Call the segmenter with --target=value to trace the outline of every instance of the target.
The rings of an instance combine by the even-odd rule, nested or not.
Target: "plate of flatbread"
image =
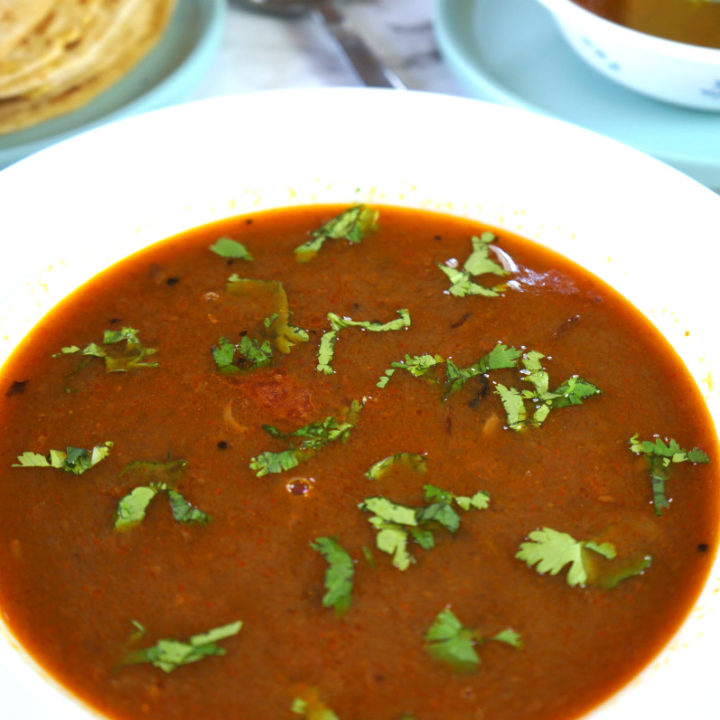
[[[182,99],[182,95],[205,70],[219,42],[224,8],[224,0],[0,0],[0,167],[79,131],[126,114],[153,109]]]

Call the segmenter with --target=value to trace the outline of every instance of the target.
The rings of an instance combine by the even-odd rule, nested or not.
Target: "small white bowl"
[[[598,71],[614,81],[642,94],[670,103],[696,109],[720,112],[720,49],[692,45],[674,41],[639,32],[608,20],[578,5],[571,0],[539,0],[553,15],[562,33],[579,56]]]

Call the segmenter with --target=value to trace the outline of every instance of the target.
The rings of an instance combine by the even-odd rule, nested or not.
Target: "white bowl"
[[[720,49],[691,45],[649,35],[610,21],[578,5],[572,0],[539,0],[553,15],[561,32],[578,55],[590,65],[608,78],[644,95],[666,102],[700,110],[720,111]]]
[[[720,341],[716,320],[717,257],[720,197],[675,170],[633,149],[576,127],[517,109],[431,94],[363,89],[319,89],[248,94],[174,107],[108,125],[49,148],[0,173],[0,363],[47,310],[89,276],[138,248],[187,228],[237,214],[279,206],[360,200],[436,210],[476,219],[534,239],[577,261],[617,288],[656,324],[685,360],[720,427]],[[717,641],[720,636],[720,562],[716,562],[704,591],[683,627],[657,659],[626,688],[587,716],[586,720],[628,720],[632,718],[715,720],[720,716],[720,695],[717,691]],[[9,720],[86,720],[95,717],[28,661],[0,622],[0,715]]]

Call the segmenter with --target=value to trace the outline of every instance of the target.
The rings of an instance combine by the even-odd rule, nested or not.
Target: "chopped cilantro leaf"
[[[475,236],[471,237],[472,251],[466,260],[462,270],[442,264],[438,264],[439,269],[443,271],[450,281],[451,286],[448,292],[456,297],[464,297],[468,295],[480,295],[488,297],[496,297],[502,294],[506,289],[506,284],[499,284],[492,287],[487,287],[472,281],[471,277],[488,274],[492,274],[505,277],[508,273],[501,265],[490,258],[489,248],[491,243],[496,240],[496,236],[490,232],[485,232],[479,237]]]
[[[334,330],[327,331],[322,335],[318,349],[318,357],[317,370],[326,374],[333,374],[334,370],[332,369],[331,364],[334,354],[335,344],[337,339],[338,331]]]
[[[103,345],[110,345],[125,341],[126,345],[123,354],[119,356],[110,355],[106,350],[96,343],[90,343],[82,349],[77,345],[63,347],[60,352],[53,355],[53,357],[80,353],[84,357],[96,357],[104,360],[106,372],[126,372],[136,368],[158,367],[158,362],[146,362],[145,358],[155,353],[156,349],[143,347],[139,340],[138,331],[130,327],[124,327],[119,330],[105,330],[103,338]]]
[[[527,542],[522,543],[515,557],[525,562],[529,568],[534,566],[539,574],[549,573],[555,576],[569,564],[566,580],[571,587],[589,584],[610,588],[615,586],[619,581],[641,573],[649,566],[652,560],[649,555],[639,558],[622,559],[605,567],[597,567],[596,556],[615,562],[617,554],[614,544],[609,542],[579,541],[567,533],[546,527],[529,533]]]
[[[218,342],[217,346],[212,348],[212,354],[217,366],[222,370],[232,371],[239,369],[233,365],[236,349],[236,345],[228,340],[227,338],[221,337]]]
[[[417,518],[418,524],[423,524],[433,522],[437,523],[452,533],[456,533],[460,526],[460,517],[455,511],[450,504],[443,502],[436,502],[422,508],[417,511]]]
[[[106,441],[105,443],[93,447],[90,451],[84,449],[67,446],[66,451],[50,450],[48,457],[32,452],[25,452],[17,457],[18,462],[11,467],[50,467],[79,475],[90,469],[109,455],[114,442]]]
[[[274,438],[289,440],[302,438],[300,448],[304,450],[318,450],[329,442],[337,440],[345,440],[350,430],[353,426],[353,422],[338,422],[332,416],[328,416],[324,420],[316,421],[288,433],[283,433],[273,426],[264,425],[263,429]]]
[[[602,554],[607,558],[612,559],[617,555],[614,546],[609,543],[605,543],[601,546],[577,540],[567,533],[557,531],[551,528],[546,527],[541,530],[532,531],[528,536],[529,541],[522,543],[519,550],[516,554],[516,558],[522,560],[530,567],[534,566],[539,575],[548,572],[552,575],[558,574],[566,565],[571,564],[567,576],[567,583],[571,586],[584,586],[588,580],[588,576],[583,549],[586,548]]]
[[[481,234],[480,237],[474,236],[471,238],[472,250],[464,264],[464,269],[472,275],[493,274],[499,276],[504,276],[509,273],[499,264],[490,258],[489,250],[490,244],[498,238],[493,233],[486,231]]]
[[[206,657],[214,655],[224,655],[227,651],[216,644],[220,641],[236,635],[242,627],[242,621],[237,621],[201,634],[192,636],[184,641],[172,639],[163,639],[157,642],[154,646],[128,653],[123,660],[125,665],[148,663],[168,673],[183,665],[198,661]],[[139,623],[133,623],[138,627]]]
[[[377,529],[376,544],[378,549],[392,556],[394,566],[401,570],[406,570],[414,561],[407,548],[408,542],[409,529],[417,526],[416,509],[400,505],[382,497],[372,497],[364,500],[359,506],[362,510],[372,513],[369,522]]]
[[[427,460],[425,456],[420,454],[405,452],[400,452],[389,456],[373,464],[365,473],[365,477],[371,480],[380,480],[395,466],[399,466],[406,467],[420,473],[425,473]]]
[[[507,426],[512,429],[520,429],[524,427],[527,417],[527,413],[522,394],[515,387],[508,387],[498,382],[495,387],[495,392],[499,395],[506,414],[507,422]]]
[[[163,488],[152,482],[149,486],[140,486],[135,488],[128,494],[119,501],[116,511],[114,526],[116,530],[126,530],[139,524],[144,520],[147,509],[151,501]]]
[[[249,467],[256,472],[257,477],[261,477],[270,474],[277,474],[291,469],[295,467],[304,459],[298,451],[291,449],[277,452],[266,451],[251,459]]]
[[[476,630],[465,627],[448,607],[438,614],[430,627],[425,634],[425,648],[432,658],[449,666],[459,672],[466,672],[476,670],[480,664],[480,659],[476,648],[480,645],[489,640],[499,641],[518,649],[522,648],[522,641],[520,635],[510,628],[506,628],[495,635],[484,637]]]
[[[253,258],[251,254],[241,242],[227,237],[220,237],[215,243],[209,246],[210,250],[221,257],[229,259],[239,259],[252,262]]]
[[[301,687],[297,689],[298,697],[294,698],[290,708],[291,712],[297,715],[301,715],[308,720],[339,720],[338,716],[326,705],[320,700],[319,693],[315,688],[305,687]]]
[[[306,262],[313,259],[328,239],[343,239],[352,244],[356,244],[362,241],[367,233],[376,229],[379,213],[375,210],[371,209],[361,204],[352,207],[333,218],[322,226],[311,233],[311,239],[295,248],[297,262]]]
[[[264,319],[263,324],[266,329],[270,328],[275,321],[279,316],[278,313],[274,313]]]
[[[144,519],[148,506],[155,496],[161,493],[167,494],[173,516],[176,521],[186,524],[192,523],[205,524],[210,521],[211,517],[191,505],[174,487],[188,464],[186,460],[178,459],[165,462],[134,461],[125,466],[121,472],[121,476],[130,475],[136,479],[143,479],[143,484],[137,486],[120,500],[116,510],[114,526],[116,530],[127,530],[141,523]]]
[[[537,351],[531,350],[524,353],[521,359],[523,367],[521,371],[523,381],[529,384],[533,388],[520,390],[497,383],[494,391],[500,398],[506,413],[508,428],[519,431],[530,425],[537,427],[543,423],[552,409],[582,404],[584,399],[602,392],[590,382],[576,375],[570,377],[553,391],[549,390],[549,375],[541,363],[545,356]],[[529,402],[533,413],[529,418],[526,402]]]
[[[479,491],[471,496],[459,496],[433,485],[425,485],[424,488],[426,500],[438,502],[449,503],[455,501],[460,508],[465,511],[472,509],[476,509],[480,510],[489,508],[490,496],[486,491]]]
[[[403,308],[396,311],[399,317],[385,323],[370,321],[356,321],[346,317],[341,317],[334,313],[328,313],[331,329],[323,334],[319,345],[317,370],[326,374],[334,373],[331,363],[334,355],[335,346],[340,330],[350,327],[358,327],[369,332],[378,332],[395,331],[408,328],[411,324],[411,319],[408,310]]]
[[[629,439],[630,450],[634,453],[645,455],[652,484],[653,504],[657,515],[661,515],[663,510],[671,507],[665,493],[666,482],[670,473],[670,467],[672,463],[690,462],[694,464],[710,462],[709,456],[698,447],[694,447],[690,450],[686,450],[680,447],[676,440],[671,438],[667,443],[658,437],[653,440],[640,441],[637,434]]]
[[[393,556],[392,565],[402,571],[408,569],[415,561],[407,549],[409,530],[396,525],[386,523],[374,516],[370,521],[378,531],[376,538],[376,545],[379,550]],[[428,544],[420,539],[421,535],[418,539],[424,549],[428,549]]]
[[[272,362],[272,349],[268,340],[261,343],[257,340],[244,335],[239,344],[238,349],[239,355],[245,359],[252,367],[262,367],[268,365]]]
[[[233,373],[242,370],[252,370],[272,364],[273,355],[272,348],[268,340],[261,342],[248,336],[243,336],[239,343],[232,343],[227,338],[221,337],[218,341],[218,345],[212,348],[212,355],[218,368],[225,373]]]
[[[256,472],[257,477],[261,477],[271,473],[278,473],[288,470],[309,459],[315,453],[331,442],[338,441],[342,442],[346,441],[350,431],[356,423],[365,400],[359,402],[354,400],[346,414],[344,421],[339,421],[331,416],[319,421],[315,421],[296,430],[288,433],[283,433],[273,426],[267,425],[262,426],[265,431],[274,438],[289,441],[291,448],[278,452],[264,452],[251,459],[249,467]]]
[[[450,504],[454,501],[461,507],[483,509],[488,506],[489,496],[485,492],[477,493],[471,498],[460,498],[432,486],[426,485],[426,500],[435,500],[426,506],[410,507],[396,503],[382,496],[366,498],[359,506],[361,510],[371,513],[369,521],[377,531],[376,542],[377,548],[393,557],[393,565],[402,571],[408,569],[415,561],[408,549],[408,544],[411,539],[418,543],[425,551],[434,547],[434,530],[438,525],[455,534],[460,527],[460,517]]]
[[[402,361],[391,363],[379,380],[377,386],[381,388],[385,387],[396,370],[401,369],[405,370],[415,377],[425,376],[433,367],[443,364],[446,366],[444,383],[443,400],[458,391],[470,380],[479,375],[486,375],[493,371],[516,367],[518,358],[522,355],[522,350],[498,342],[489,352],[467,367],[461,368],[451,358],[445,359],[438,354],[410,355],[406,355]]]
[[[558,386],[554,392],[557,397],[553,400],[552,406],[557,408],[581,404],[584,399],[600,393],[600,390],[590,382],[576,375],[573,375]]]
[[[415,377],[419,377],[424,375],[433,367],[446,361],[439,355],[424,354],[422,355],[406,355],[402,361],[394,362],[384,372],[377,383],[377,387],[382,388],[386,386],[390,379],[397,369],[401,369],[405,370]]]
[[[376,517],[385,522],[409,526],[416,526],[418,523],[416,516],[416,508],[409,507],[395,503],[382,496],[366,498],[360,506],[364,510],[373,513]]]
[[[161,493],[167,494],[173,516],[177,522],[185,524],[206,524],[211,520],[210,516],[190,504],[181,493],[162,482],[158,483],[152,482],[148,485],[136,487],[119,501],[116,511],[114,526],[115,530],[124,531],[136,526],[144,520],[148,506],[155,496]]]
[[[513,347],[509,347],[501,342],[494,346],[492,350],[467,367],[459,368],[451,359],[447,359],[445,386],[443,400],[461,388],[471,379],[479,375],[485,375],[489,372],[502,369],[515,368],[522,351]]]
[[[323,606],[334,608],[337,615],[341,615],[349,608],[352,598],[354,571],[354,563],[351,557],[347,552],[335,539],[327,537],[318,537],[311,543],[311,547],[322,555],[326,559],[328,566],[325,577],[325,584],[326,592],[322,600]]]
[[[182,494],[176,490],[169,488],[167,492],[173,517],[177,522],[185,524],[206,524],[210,521],[211,517],[188,502]]]

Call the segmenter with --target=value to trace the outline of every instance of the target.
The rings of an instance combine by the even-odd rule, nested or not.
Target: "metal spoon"
[[[240,4],[252,9],[285,17],[297,17],[307,12],[332,35],[361,82],[368,86],[401,89],[406,89],[405,85],[395,72],[384,64],[373,52],[362,39],[349,25],[331,0],[237,0]]]

